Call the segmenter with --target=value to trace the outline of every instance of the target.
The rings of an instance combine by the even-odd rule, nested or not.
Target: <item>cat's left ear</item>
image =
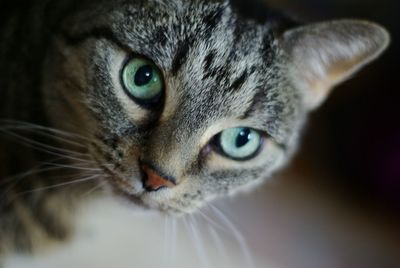
[[[290,73],[293,77],[294,81],[305,92],[305,102],[309,109],[314,109],[320,105],[325,99],[333,87],[338,84],[349,78],[364,66],[376,58],[383,52],[390,42],[390,37],[387,31],[379,25],[365,21],[349,20],[339,20],[308,25],[293,29],[284,32],[281,40],[283,48],[289,56]]]

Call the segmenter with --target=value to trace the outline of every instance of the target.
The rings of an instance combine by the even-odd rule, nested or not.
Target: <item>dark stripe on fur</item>
[[[241,75],[241,76],[236,79],[232,84],[230,88],[231,91],[233,91],[237,90],[241,88],[248,78],[248,72],[246,69]]]
[[[207,73],[211,67],[214,62],[216,54],[217,53],[213,50],[211,51],[210,51],[204,59],[203,66],[204,73]]]
[[[275,49],[273,49],[274,39],[272,32],[269,32],[265,34],[263,38],[263,47],[262,47],[260,52],[266,65],[267,66],[271,66],[275,59]]]
[[[162,45],[160,46],[165,46],[168,39],[166,34],[167,32],[167,28],[165,26],[161,26],[159,27],[158,27],[154,34],[152,38],[153,39],[151,43],[156,43]]]
[[[259,108],[258,104],[263,103],[264,103],[267,96],[266,89],[261,87],[260,87],[254,95],[252,99],[251,103],[241,118],[244,119],[246,119],[252,116],[254,112],[257,112]]]
[[[233,44],[238,44],[242,39],[243,33],[247,30],[251,30],[250,28],[251,26],[242,22],[238,20],[236,20],[235,23],[235,27],[233,33],[234,40]]]
[[[203,22],[206,26],[205,34],[204,38],[207,39],[208,39],[218,24],[221,20],[225,9],[225,7],[219,7],[218,9],[212,12],[204,17]]]
[[[180,69],[186,61],[188,53],[189,53],[191,42],[188,40],[184,41],[182,41],[178,44],[178,48],[173,60],[172,67],[171,71],[173,75],[176,75]]]

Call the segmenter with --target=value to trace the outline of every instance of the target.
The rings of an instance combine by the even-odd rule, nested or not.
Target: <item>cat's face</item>
[[[90,140],[86,145],[92,159],[104,170],[104,178],[115,192],[145,206],[169,212],[188,212],[215,197],[256,186],[285,164],[293,153],[307,112],[318,104],[311,104],[306,82],[311,82],[309,78],[300,79],[296,50],[291,44],[299,38],[278,37],[268,23],[258,23],[238,15],[228,2],[208,1],[155,1],[124,1],[92,6],[65,21],[48,54],[43,79],[45,96],[49,99],[48,110],[56,125],[83,135]],[[286,34],[296,35],[295,31]]]

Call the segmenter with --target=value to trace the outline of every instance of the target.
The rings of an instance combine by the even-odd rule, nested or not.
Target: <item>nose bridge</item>
[[[147,160],[153,161],[159,165],[163,170],[169,174],[179,177],[183,171],[184,162],[185,158],[183,156],[186,152],[187,140],[183,139],[183,134],[176,125],[169,122],[165,122],[158,125],[153,131],[150,137],[148,144],[147,154],[146,158],[151,158]]]
[[[197,137],[197,127],[186,123],[185,120],[193,120],[188,117],[181,119],[174,117],[167,121],[161,122],[153,131],[150,138],[148,148],[149,152],[148,156],[156,163],[167,173],[176,177],[179,182],[181,176],[185,173],[185,169],[189,166],[198,153],[197,150],[199,137]]]
[[[174,126],[169,122],[160,122],[153,130],[149,138],[149,149],[152,155],[157,155],[158,157],[163,156],[174,149],[176,143],[176,135]]]

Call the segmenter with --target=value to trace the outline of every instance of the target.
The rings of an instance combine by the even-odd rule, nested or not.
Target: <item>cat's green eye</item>
[[[218,135],[216,140],[219,150],[226,156],[232,159],[240,161],[248,160],[256,156],[260,149],[262,145],[263,138],[261,134],[257,131],[253,129],[244,127],[237,128],[233,128],[225,130]]]
[[[127,93],[136,100],[142,103],[152,103],[157,102],[159,98],[162,94],[164,87],[163,76],[159,70],[152,62],[141,57],[134,57],[127,62],[123,68],[121,77],[123,85]]]

